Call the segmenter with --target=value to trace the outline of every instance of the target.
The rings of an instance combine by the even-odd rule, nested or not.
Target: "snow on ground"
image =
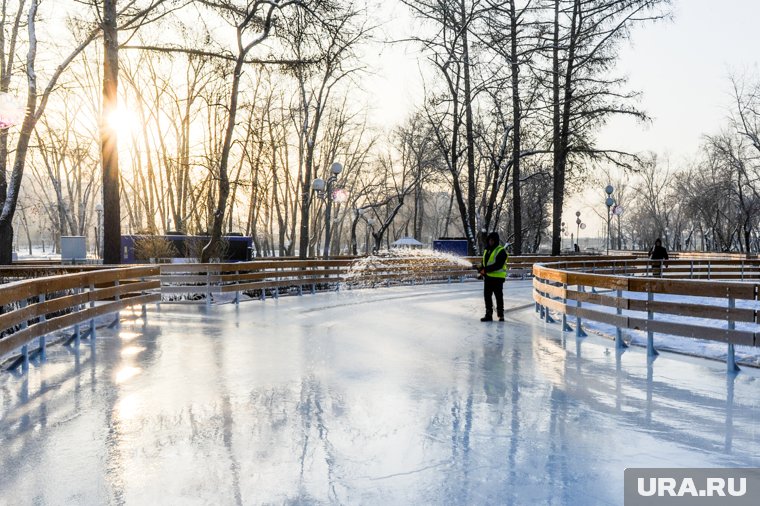
[[[0,372],[0,496],[6,504],[393,504],[622,504],[623,470],[627,467],[760,467],[758,372],[748,368],[737,376],[726,376],[724,364],[665,353],[649,364],[644,350],[634,348],[617,355],[611,342],[596,336],[578,340],[537,318],[530,304],[531,281],[510,281],[506,290],[508,322],[482,324],[481,284],[473,282],[336,292],[246,302],[239,305],[169,304],[150,306],[145,319],[139,318],[139,309],[117,328],[101,331],[93,347],[85,344],[78,350],[50,346],[48,361],[23,376]]]

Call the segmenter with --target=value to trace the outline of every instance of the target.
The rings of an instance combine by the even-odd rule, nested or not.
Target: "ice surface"
[[[530,302],[531,281],[509,281],[506,295],[508,308],[507,323],[479,323],[483,308],[479,282],[350,291],[217,306],[169,304],[149,308],[146,319],[124,312],[121,327],[100,332],[93,348],[84,343],[77,354],[60,345],[48,348],[48,361],[23,376],[0,372],[0,504],[314,504],[622,504],[623,469],[627,467],[760,467],[760,376],[750,368],[727,380],[725,364],[664,353],[649,367],[644,350],[633,348],[617,356],[612,342],[595,336],[580,341],[537,319]]]

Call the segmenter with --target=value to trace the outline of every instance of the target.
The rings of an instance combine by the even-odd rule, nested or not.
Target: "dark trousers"
[[[496,278],[486,276],[484,279],[484,298],[485,302],[486,316],[491,316],[493,312],[493,308],[492,295],[495,295],[496,300],[497,316],[502,317],[504,313],[503,294],[504,279]]]

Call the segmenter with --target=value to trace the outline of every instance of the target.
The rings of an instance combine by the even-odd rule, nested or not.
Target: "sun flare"
[[[127,137],[138,130],[140,123],[136,113],[133,111],[120,104],[116,109],[106,115],[106,120],[108,127],[112,129],[120,137]]]

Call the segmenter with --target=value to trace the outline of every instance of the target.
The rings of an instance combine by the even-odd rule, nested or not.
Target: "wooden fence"
[[[207,264],[163,264],[129,267],[109,267],[48,265],[0,267],[0,277],[8,282],[0,285],[0,358],[20,349],[19,366],[28,367],[29,359],[39,355],[44,357],[47,338],[50,334],[71,327],[73,331],[68,341],[78,343],[81,336],[79,325],[90,323],[88,332],[94,332],[94,318],[132,306],[171,300],[204,300],[209,303],[218,298],[239,303],[243,296],[263,298],[289,293],[312,292],[341,288],[385,286],[396,283],[424,283],[462,281],[478,276],[472,266],[481,260],[475,256],[458,263],[444,258],[409,257],[338,258],[329,260],[268,259],[241,263]],[[552,257],[528,256],[510,258],[509,275],[513,277],[530,277],[534,262],[547,261]],[[592,261],[595,257],[574,257],[582,261]],[[30,351],[30,345],[37,338],[40,344]]]
[[[720,259],[679,259],[662,263],[643,260],[622,260],[573,261],[536,264],[533,268],[534,299],[539,313],[548,321],[552,321],[550,310],[561,314],[563,331],[572,331],[567,318],[575,318],[575,332],[578,337],[585,336],[582,326],[583,318],[611,325],[616,328],[616,347],[626,347],[622,334],[622,329],[647,331],[647,350],[650,357],[657,354],[653,342],[653,333],[659,333],[727,343],[727,369],[732,372],[736,371],[735,345],[760,346],[760,327],[754,330],[736,329],[736,323],[760,324],[758,316],[758,294],[760,290],[760,261],[749,259],[736,260]]]
[[[0,357],[20,348],[24,368],[28,367],[29,345],[34,339],[39,339],[39,345],[32,355],[40,355],[44,358],[47,335],[70,327],[74,329],[73,339],[79,340],[79,325],[89,321],[92,329],[95,318],[136,305],[143,305],[160,300],[160,272],[157,266],[136,267],[113,269],[102,269],[98,271],[75,273],[8,283],[0,286]]]

